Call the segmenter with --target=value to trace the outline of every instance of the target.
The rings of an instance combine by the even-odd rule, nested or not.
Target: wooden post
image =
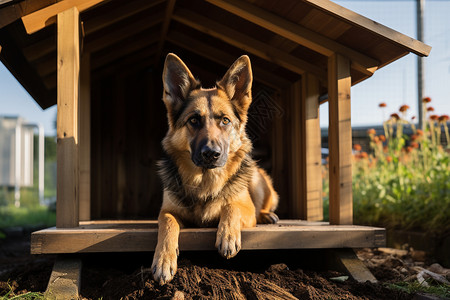
[[[302,109],[301,114],[302,141],[301,144],[302,148],[303,184],[303,189],[302,194],[303,202],[301,208],[301,219],[311,221],[319,221],[323,219],[322,181],[321,158],[321,136],[319,114],[319,101],[320,87],[319,80],[311,74],[306,74],[302,76],[302,99],[296,99],[301,102]]]
[[[330,224],[338,225],[343,224],[352,224],[353,215],[352,194],[352,160],[351,162],[352,148],[351,116],[350,95],[351,81],[350,70],[350,63],[347,58],[339,54],[334,54],[328,58],[328,79],[329,113],[329,129],[328,133],[329,149],[329,180],[330,184],[329,193],[329,214]]]
[[[90,164],[91,160],[91,147],[90,143],[91,135],[91,99],[90,76],[90,53],[84,53],[81,58],[80,77],[80,93],[79,116],[80,139],[79,144],[79,156],[80,154],[79,163],[79,190],[79,208],[80,206],[79,215],[80,221],[86,221],[91,219],[91,213],[90,209],[91,199],[91,168]]]
[[[302,85],[301,81],[293,83],[289,92],[289,101],[288,106],[290,109],[290,133],[291,149],[290,153],[291,161],[291,182],[290,180],[292,202],[291,206],[292,218],[302,218],[302,211],[304,199],[303,196],[303,184],[304,180],[302,154],[303,149],[302,144],[302,120],[301,116],[302,106]]]
[[[60,228],[78,227],[79,223],[79,206],[78,153],[78,104],[79,82],[79,13],[76,6],[58,14],[57,19],[57,134],[57,208],[56,226]]]

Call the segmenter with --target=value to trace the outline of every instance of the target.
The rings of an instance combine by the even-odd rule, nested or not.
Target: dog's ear
[[[166,58],[164,67],[163,76],[162,74],[164,92],[163,99],[165,103],[168,108],[177,109],[186,99],[190,91],[194,89],[199,88],[200,84],[193,76],[191,72],[180,58],[176,55],[172,53],[169,53]]]
[[[252,73],[250,60],[247,55],[243,55],[235,61],[229,69],[221,80],[217,83],[218,87],[225,91],[231,100],[239,109],[242,113],[246,114],[252,100],[251,94],[252,80]]]

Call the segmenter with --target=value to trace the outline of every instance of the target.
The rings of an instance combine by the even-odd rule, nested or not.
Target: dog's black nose
[[[217,146],[212,148],[209,148],[211,147],[205,145],[201,150],[201,155],[205,163],[212,163],[218,160],[221,154],[220,150]]]

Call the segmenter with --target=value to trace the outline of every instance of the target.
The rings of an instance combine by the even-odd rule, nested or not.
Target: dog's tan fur
[[[165,284],[172,279],[177,269],[178,239],[180,228],[190,225],[201,226],[218,226],[217,236],[215,245],[221,255],[227,258],[235,257],[241,247],[241,228],[254,227],[257,223],[275,223],[279,219],[274,213],[278,203],[278,196],[273,187],[271,179],[262,169],[258,168],[250,156],[252,145],[245,132],[248,109],[252,100],[251,95],[252,74],[249,57],[241,56],[231,67],[214,89],[203,89],[183,62],[175,54],[169,54],[166,59],[163,75],[164,91],[163,99],[168,112],[169,130],[162,143],[167,157],[160,162],[160,172],[164,185],[163,202],[158,220],[159,224],[158,241],[154,256],[152,267],[154,279],[161,284]],[[223,166],[218,162],[213,166],[203,167],[194,162],[196,145],[204,141],[222,145]]]

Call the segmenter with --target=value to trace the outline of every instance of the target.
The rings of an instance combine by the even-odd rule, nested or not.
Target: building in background
[[[36,129],[38,130],[38,177],[39,201],[42,205],[44,198],[44,130],[41,124],[30,124],[20,117],[16,117],[0,116],[0,186],[5,186],[14,189],[15,206],[20,207],[20,187],[32,187],[34,183],[34,137]]]

